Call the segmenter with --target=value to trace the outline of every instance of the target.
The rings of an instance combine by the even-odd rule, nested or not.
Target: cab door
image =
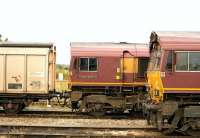
[[[149,58],[142,57],[138,59],[138,68],[137,79],[144,78],[145,78],[145,77],[147,70],[149,59]]]
[[[125,83],[131,83],[135,81],[135,76],[136,78],[135,73],[137,72],[138,68],[137,63],[138,65],[138,59],[133,57],[123,57],[125,58],[121,58],[121,64],[122,78],[122,82]]]

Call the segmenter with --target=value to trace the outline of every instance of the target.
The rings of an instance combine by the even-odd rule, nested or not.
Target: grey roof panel
[[[50,48],[55,44],[51,43],[36,43],[30,42],[32,43],[26,42],[0,42],[0,47],[35,47],[39,48],[38,47],[44,48],[45,47]]]

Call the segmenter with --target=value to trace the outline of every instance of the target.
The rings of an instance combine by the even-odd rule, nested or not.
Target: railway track
[[[4,135],[21,136],[27,135],[34,136],[52,136],[83,137],[100,137],[104,136],[104,138],[110,136],[114,137],[135,136],[152,136],[152,134],[156,136],[161,136],[161,133],[157,131],[154,127],[150,126],[146,126],[145,120],[120,119],[68,119],[64,117],[56,118],[33,117],[29,116],[23,117],[13,117],[15,116],[9,117],[5,117],[1,116],[0,119],[0,135]]]
[[[165,135],[154,128],[114,128],[106,127],[108,128],[94,127],[58,127],[38,126],[0,126],[0,136],[2,135],[6,135],[10,138],[12,137],[10,136],[17,136],[17,138],[32,137],[30,138],[37,137],[46,137],[44,138],[52,137],[56,137],[63,138],[61,137],[70,138],[144,138],[142,137],[149,138],[190,138],[190,137],[194,138],[194,136],[184,136],[177,133],[174,133],[170,135]]]
[[[162,137],[166,138],[171,137],[175,138],[184,137],[179,134],[175,134],[167,136],[157,130],[155,127],[147,125],[145,120],[143,119],[114,119],[71,119],[63,117],[57,118],[43,117],[39,117],[25,116],[27,117],[19,116],[14,116],[10,117],[2,116],[0,118],[0,136],[6,136],[2,138],[8,138],[6,137],[13,138],[11,136],[19,138],[26,136],[27,138],[35,136],[40,137],[56,137],[79,138],[83,137],[92,138],[120,138],[147,137]]]
[[[26,135],[27,138],[34,136],[38,136],[47,138],[48,137],[66,137],[73,138],[80,137],[100,138],[103,134],[103,138],[112,137],[112,138],[119,137],[149,137],[153,136],[154,137],[163,137],[163,136],[167,138],[172,136],[167,136],[163,134],[156,129],[152,126],[147,125],[145,120],[140,112],[133,114],[107,114],[103,116],[97,116],[89,115],[85,113],[76,113],[68,111],[48,110],[50,111],[38,110],[25,110],[19,113],[21,114],[9,115],[5,114],[1,109],[0,112],[0,138],[2,134],[3,138],[8,138],[6,137],[13,138],[11,136],[19,138]],[[173,136],[177,137],[184,134],[178,133]]]
[[[1,126],[0,129],[0,134],[3,135],[7,134],[12,135],[31,135],[50,136],[119,136],[117,137],[122,136],[163,136],[161,133],[154,129],[148,129],[134,128],[136,129],[130,128],[101,128],[95,127],[97,128],[91,127],[59,127],[35,126]]]
[[[92,115],[87,113],[83,113],[67,111],[45,111],[39,110],[35,111],[33,110],[29,110],[21,111],[20,113],[16,114],[5,114],[4,111],[0,110],[0,117],[36,117],[53,118],[57,118],[61,117],[64,118],[79,119],[77,118],[84,119],[143,119],[143,116],[141,112],[138,112],[134,114],[122,113],[124,114],[111,114],[113,113],[103,115],[93,114]]]

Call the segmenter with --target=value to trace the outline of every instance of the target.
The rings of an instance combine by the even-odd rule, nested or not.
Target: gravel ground
[[[71,112],[71,109],[67,107],[63,107],[60,105],[49,105],[45,102],[39,103],[40,102],[32,104],[27,107],[24,108],[23,111],[59,111],[66,112],[64,111],[68,112]],[[0,105],[0,110],[4,110],[3,109]]]
[[[30,107],[26,107],[26,108],[22,110],[25,111],[57,111],[66,112],[70,112],[73,111],[69,108],[66,107],[52,106],[47,107],[49,106],[28,106]]]
[[[152,126],[148,126],[145,120],[135,120],[119,119],[121,120],[113,119],[75,119],[57,118],[52,118],[28,117],[0,117],[0,126],[43,126],[62,127],[83,127],[102,128],[152,128]]]

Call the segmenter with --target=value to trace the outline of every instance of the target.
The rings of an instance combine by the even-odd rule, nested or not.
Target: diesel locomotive
[[[149,49],[147,44],[127,43],[123,42],[119,43],[104,43],[88,42],[86,43],[82,42],[77,43],[71,43],[71,54],[70,73],[71,75],[70,79],[72,92],[71,90],[70,95],[71,104],[73,109],[79,109],[80,111],[93,112],[104,112],[108,111],[117,112],[122,112],[126,110],[132,111],[135,110],[141,110],[142,105],[146,91],[147,83],[145,79],[145,75],[148,63],[149,57]]]
[[[200,64],[200,33],[194,32],[152,32],[150,38],[150,59],[148,68],[147,73],[149,88],[149,97],[144,105],[147,118],[149,123],[156,125],[159,130],[164,130],[164,132],[169,133],[176,131],[186,133],[195,133],[191,130],[195,130],[199,131],[200,125]]]

